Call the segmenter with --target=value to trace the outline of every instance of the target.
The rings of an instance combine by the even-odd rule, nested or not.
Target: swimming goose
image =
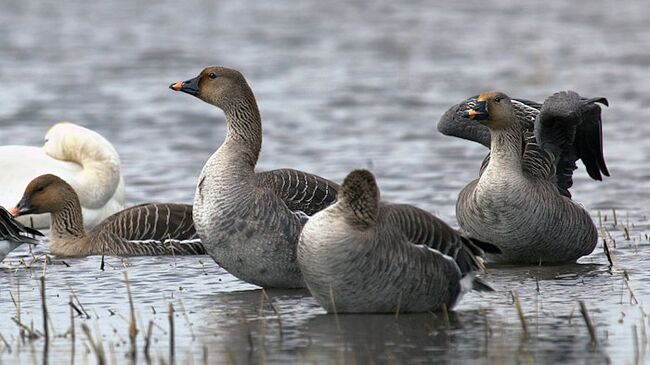
[[[227,129],[226,139],[204,166],[199,178],[194,201],[194,220],[197,231],[209,255],[222,267],[241,280],[264,287],[300,288],[305,285],[296,261],[296,247],[301,229],[308,217],[334,202],[338,188],[337,184],[312,174],[290,169],[254,172],[262,144],[262,129],[260,115],[254,95],[242,74],[235,70],[214,66],[205,69],[195,78],[170,85],[171,89],[187,93],[222,109],[225,114]]]
[[[36,213],[51,213],[52,225],[49,233],[51,253],[58,256],[73,257],[80,257],[92,255],[138,256],[167,255],[193,255],[205,253],[193,225],[191,206],[178,204],[143,204],[129,208],[112,215],[86,233],[84,229],[80,203],[77,194],[69,184],[55,175],[47,174],[38,177],[29,183],[20,202],[11,212],[15,216]]]
[[[43,236],[39,231],[24,226],[19,222],[13,218],[11,214],[7,210],[0,206],[0,262],[12,251],[24,243],[31,244],[36,244],[40,241],[36,240],[36,236]]]
[[[596,101],[608,105],[607,98],[596,98],[592,99],[580,98],[583,102],[576,105],[583,121],[576,127],[575,136],[572,143],[563,144],[561,151],[557,151],[556,166],[556,175],[557,186],[563,196],[571,197],[569,190],[573,183],[572,179],[573,171],[577,168],[576,163],[578,159],[582,160],[590,177],[601,182],[603,175],[609,176],[603,153],[601,118],[601,108],[592,101]],[[477,95],[453,106],[447,110],[438,123],[437,128],[441,133],[477,142],[489,148],[491,143],[490,131],[488,127],[471,119],[466,115],[466,111],[474,107],[477,101]],[[542,108],[542,104],[524,99],[511,99],[515,115],[516,121],[524,132],[532,134],[534,131],[535,121]],[[489,160],[489,152],[481,166],[486,166]]]
[[[596,102],[605,102],[604,98],[584,99],[574,92],[559,92],[546,99],[534,123],[534,135],[526,132],[517,118],[515,106],[507,95],[497,92],[485,92],[477,98],[473,108],[466,110],[467,117],[488,127],[491,135],[490,158],[482,168],[479,179],[473,181],[460,192],[456,207],[457,219],[462,229],[471,237],[497,245],[504,253],[496,255],[487,255],[490,261],[502,263],[533,264],[572,262],[592,252],[596,244],[598,236],[596,228],[588,212],[558,190],[558,175],[556,171],[565,153],[579,142],[581,124],[592,122]],[[596,146],[590,146],[592,153],[598,153]],[[590,137],[601,138],[599,133]]]
[[[337,202],[311,217],[304,226],[298,246],[298,261],[309,290],[321,305],[330,313],[399,312],[420,312],[453,308],[463,291],[473,289],[486,291],[492,289],[474,275],[482,267],[475,256],[482,252],[468,239],[431,214],[414,206],[380,202],[380,193],[372,173],[366,170],[355,170],[346,177],[340,189]],[[480,244],[498,253],[498,248],[485,243]]]
[[[20,199],[25,188],[29,182],[40,175],[50,173],[58,176],[66,181],[75,189],[80,199],[86,228],[92,227],[112,214],[124,208],[125,200],[124,183],[120,173],[120,161],[117,152],[107,140],[96,132],[74,124],[65,122],[56,124],[50,128],[45,137],[44,147],[18,146],[0,146],[0,186],[0,205],[12,206]],[[40,229],[48,229],[50,225],[50,215],[38,215],[18,218],[22,223]]]

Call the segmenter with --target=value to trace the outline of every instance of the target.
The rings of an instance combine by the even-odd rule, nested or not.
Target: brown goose
[[[93,255],[138,256],[167,255],[196,255],[206,253],[194,229],[191,206],[178,204],[144,204],[125,209],[109,217],[86,233],[84,229],[79,198],[71,186],[59,177],[47,173],[36,178],[29,183],[20,202],[12,211],[13,216],[47,213],[51,213],[52,225],[49,235],[51,253],[58,256],[77,257]]]
[[[255,168],[262,145],[262,129],[261,118],[253,92],[240,72],[223,67],[213,66],[205,69],[195,78],[170,85],[171,89],[187,93],[219,108],[225,113],[227,132],[225,141],[206,163],[200,176],[194,200],[194,219],[198,233],[210,256],[223,268],[242,280],[265,287],[297,288],[305,285],[296,260],[296,249],[301,229],[309,217],[332,203],[336,198],[338,185],[319,176],[291,169],[282,169],[256,173]]]

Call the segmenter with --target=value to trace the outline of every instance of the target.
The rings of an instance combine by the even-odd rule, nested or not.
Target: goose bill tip
[[[15,207],[10,210],[9,211],[10,214],[14,217],[16,217],[20,215],[20,211],[18,207]]]

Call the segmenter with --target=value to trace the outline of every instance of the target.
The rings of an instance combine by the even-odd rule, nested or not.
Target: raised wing
[[[572,172],[577,168],[575,162],[580,158],[585,165],[588,173],[594,180],[602,180],[602,175],[610,176],[603,157],[601,110],[597,102],[607,105],[607,100],[603,98],[585,99],[573,91],[559,92],[546,99],[538,116],[535,121],[535,127],[534,131],[536,140],[541,147],[552,154],[555,158],[557,170],[557,181],[559,189],[568,191],[572,184]]]

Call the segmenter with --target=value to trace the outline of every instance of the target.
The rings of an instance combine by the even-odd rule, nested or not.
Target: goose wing
[[[38,244],[40,242],[35,238],[38,236],[43,236],[43,234],[37,230],[24,226],[13,218],[9,212],[1,206],[0,209],[0,238],[18,243]]]
[[[153,204],[149,203],[135,206],[124,210],[113,215],[90,231],[90,235],[106,246],[104,252],[117,255],[158,255],[173,254],[177,255],[188,254],[204,254],[205,250],[201,243],[194,226],[191,205],[181,204]]]
[[[596,180],[602,180],[602,175],[609,176],[609,172],[605,163],[603,154],[602,133],[601,109],[596,103],[607,105],[607,100],[603,98],[586,99],[571,91],[562,91],[554,94],[546,99],[535,121],[535,139],[540,147],[554,156],[557,169],[556,176],[559,189],[569,195],[568,190],[573,184],[572,177],[578,159],[582,160],[590,177]]]
[[[396,204],[384,204],[381,208],[385,215],[386,223],[393,227],[398,227],[407,239],[414,245],[423,245],[436,250],[454,259],[463,274],[478,270],[482,267],[476,257],[483,254],[482,249],[478,247],[477,243],[484,246],[487,250],[501,252],[497,247],[490,244],[481,242],[473,242],[459,233],[442,221],[431,214],[425,211],[410,205]]]
[[[279,169],[258,173],[258,177],[261,185],[273,191],[286,205],[291,211],[302,215],[303,220],[330,205],[335,201],[339,187],[336,183],[315,175],[292,169]]]

